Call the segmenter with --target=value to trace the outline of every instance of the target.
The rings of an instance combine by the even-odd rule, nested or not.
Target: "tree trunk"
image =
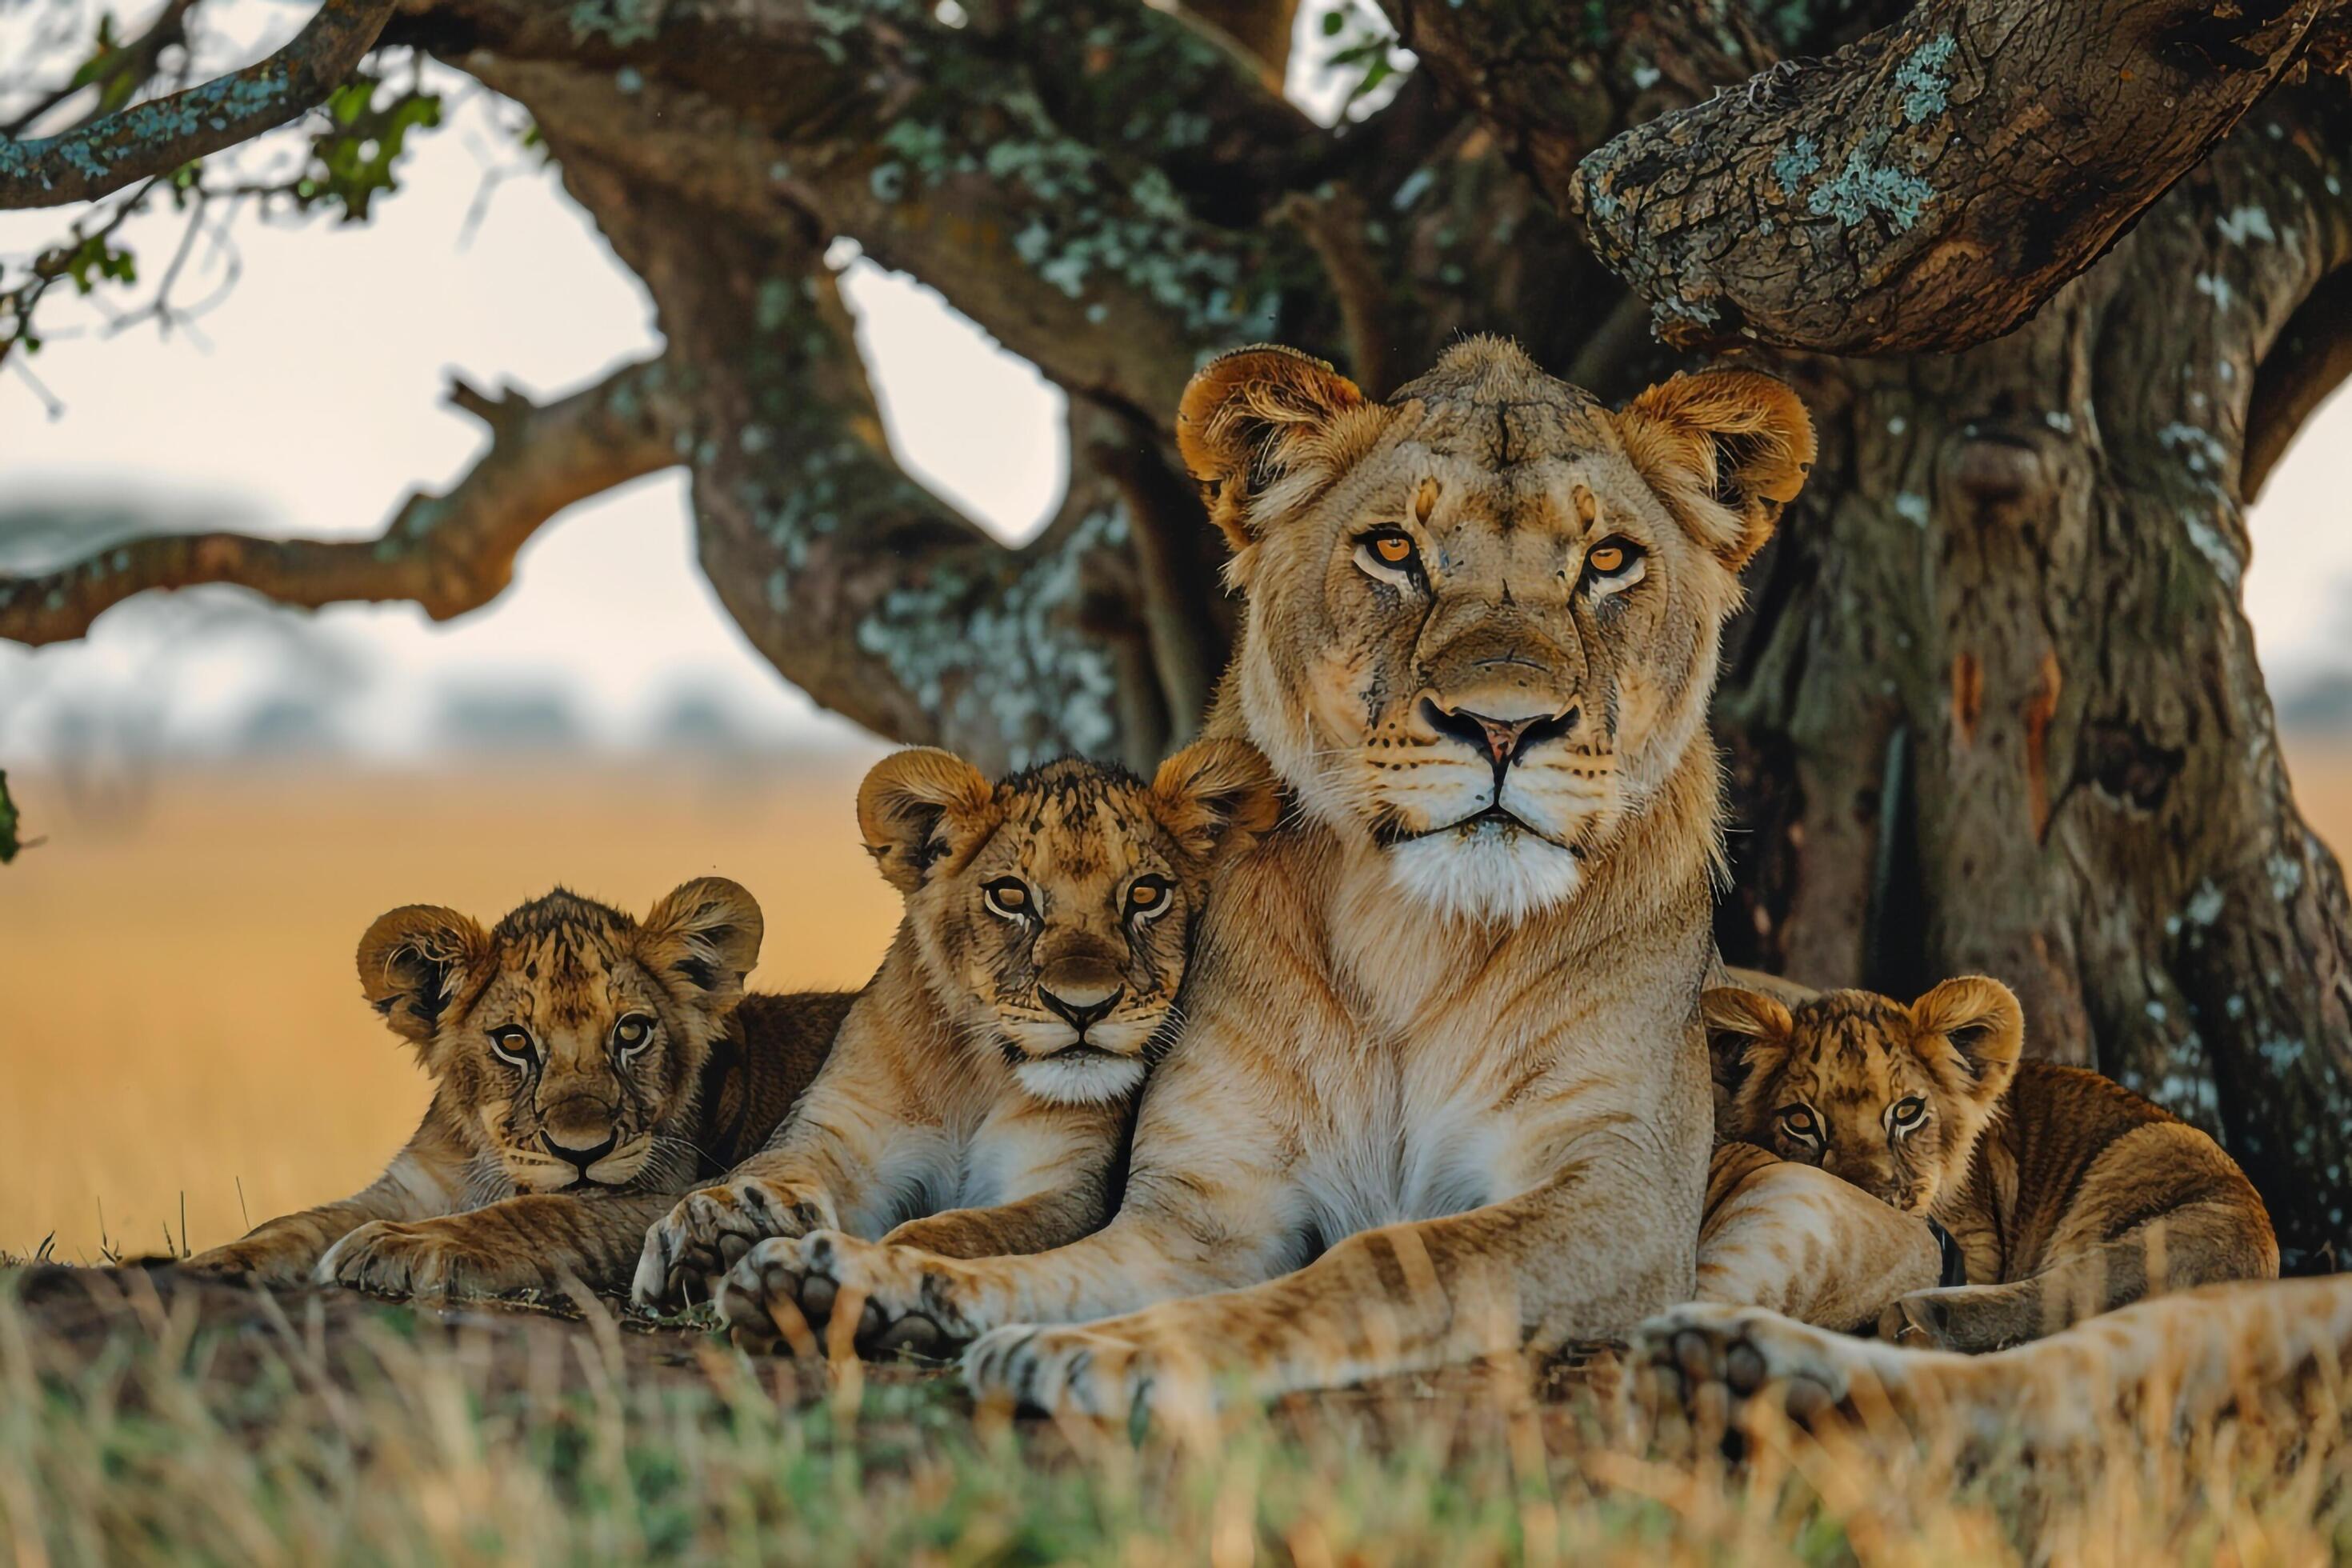
[[[2315,1261],[2343,1235],[2352,1155],[2352,955],[2341,873],[2294,807],[2239,591],[2248,552],[2238,468],[2257,363],[2297,305],[2352,249],[2344,197],[2347,116],[2306,94],[2277,98],[2160,202],[2113,253],[2011,335],[1953,356],[1790,361],[1826,437],[1806,498],[1755,581],[1756,619],[1726,677],[1717,719],[1738,760],[1738,893],[1720,924],[1727,952],[1822,984],[1866,984],[1906,994],[1944,975],[1974,971],[2003,977],[2023,998],[2033,1055],[2099,1068],[2224,1139],[2268,1197],[2291,1259]]]

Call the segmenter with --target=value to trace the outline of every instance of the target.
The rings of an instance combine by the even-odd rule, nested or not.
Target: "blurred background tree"
[[[1179,389],[1203,354],[1267,338],[1322,352],[1383,395],[1464,330],[1509,331],[1555,370],[1612,398],[1708,354],[1736,351],[1793,379],[1821,422],[1822,458],[1752,585],[1717,708],[1741,829],[1719,931],[1727,955],[1816,982],[1907,990],[1963,969],[2000,973],[2025,994],[2040,1054],[2098,1065],[2225,1137],[2267,1194],[2299,1260],[2330,1256],[2352,1183],[2352,929],[2339,868],[2294,808],[2241,601],[2247,506],[2305,419],[2352,366],[2345,7],[2320,0],[2158,4],[2062,0],[1665,0],[1638,5],[1413,0],[1319,5],[1307,32],[1350,73],[1348,112],[1327,130],[1282,97],[1297,0],[329,0],[278,53],[219,80],[192,82],[187,43],[204,0],[174,0],[21,63],[0,137],[0,206],[62,206],[58,243],[0,279],[0,362],[37,350],[47,296],[118,291],[168,317],[189,243],[228,211],[325,212],[357,221],[395,186],[403,147],[440,123],[447,70],[520,104],[519,142],[545,158],[653,297],[663,352],[549,403],[452,386],[491,443],[446,493],[408,497],[376,540],[292,542],[194,527],[88,542],[63,569],[0,577],[0,634],[32,644],[78,637],[106,607],[152,589],[234,582],[286,604],[407,600],[448,618],[496,598],[523,542],[563,508],[663,467],[689,472],[700,563],[730,615],[788,680],[874,731],[1007,764],[1073,749],[1145,763],[1192,731],[1229,645],[1234,612],[1167,426]],[[844,245],[923,280],[1067,393],[1070,474],[1058,515],[1024,546],[1001,544],[894,459],[835,279]],[[502,732],[563,729],[560,703],[519,717],[457,693],[451,714]],[[132,255],[122,225],[163,207],[185,216],[177,254]],[[329,689],[290,695],[269,737],[299,745],[332,706]],[[300,151],[258,179],[223,154],[263,135]]]

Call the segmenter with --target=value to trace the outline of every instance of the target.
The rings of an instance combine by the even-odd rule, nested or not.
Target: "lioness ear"
[[[957,818],[975,816],[988,805],[993,791],[988,780],[971,764],[948,752],[933,748],[914,748],[893,754],[877,764],[861,784],[857,802],[858,821],[866,846],[887,879],[903,893],[911,894],[921,886],[931,865],[950,848]]]
[[[1237,552],[1252,542],[1247,521],[1252,505],[1267,488],[1313,453],[1314,438],[1339,415],[1366,405],[1362,391],[1328,363],[1291,349],[1260,344],[1218,356],[1194,374],[1181,398],[1175,426],[1180,451],[1188,470],[1201,486],[1209,515]]]
[[[1171,755],[1157,769],[1150,790],[1157,816],[1191,855],[1219,861],[1246,847],[1275,825],[1280,812],[1279,788],[1269,764],[1256,748],[1245,742],[1223,739],[1201,741]]]
[[[486,957],[489,940],[477,921],[451,909],[420,905],[397,908],[376,919],[361,940],[355,958],[365,996],[396,1033],[420,1046],[432,1040],[444,1012],[471,968]]]
[[[1726,1100],[1738,1096],[1763,1052],[1758,1047],[1784,1045],[1793,1033],[1793,1020],[1787,1007],[1774,997],[1741,987],[1719,987],[1707,990],[1701,998],[1701,1011],[1707,1038],[1711,1075],[1717,1089]]]
[[[1917,1033],[1915,1045],[1926,1056],[1941,1056],[1935,1047],[1946,1043],[1981,1100],[1995,1099],[2013,1077],[2021,1056],[2024,1026],[2021,1005],[2011,989],[1994,979],[1972,975],[1946,980],[1917,999],[1909,1009]]]
[[[1679,521],[1734,572],[1745,564],[1768,539],[1784,504],[1799,493],[1817,449],[1811,422],[1801,402],[1783,382],[1759,372],[1720,369],[1677,375],[1639,395],[1618,419],[1630,458]]]
[[[725,878],[709,877],[688,881],[656,904],[639,928],[639,953],[650,968],[680,980],[716,1003],[730,1004],[740,997],[748,973],[756,965],[764,931],[763,917],[755,899],[741,885]]]

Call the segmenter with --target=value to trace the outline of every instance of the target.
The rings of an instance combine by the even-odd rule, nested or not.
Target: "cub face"
[[[1002,1053],[1025,1091],[1049,1101],[1097,1102],[1118,1099],[1139,1085],[1172,1011],[1213,872],[1275,824],[1280,803],[1265,760],[1245,742],[1212,740],[1176,753],[1147,783],[1116,767],[1065,759],[993,784],[961,758],[930,748],[901,752],[877,764],[861,786],[857,808],[864,839],[884,874],[902,892],[926,986],[960,1030]]]
[[[1763,374],[1727,368],[1676,377],[1615,410],[1540,370],[1510,342],[1477,337],[1451,347],[1430,372],[1376,405],[1327,364],[1285,348],[1247,349],[1210,362],[1187,387],[1177,423],[1182,454],[1234,551],[1229,574],[1245,590],[1245,627],[1220,707],[1237,703],[1247,729],[1308,816],[1379,852],[1400,892],[1438,913],[1512,921],[1570,899],[1584,882],[1583,861],[1604,851],[1701,735],[1723,623],[1740,600],[1737,574],[1800,488],[1815,446],[1808,414],[1790,389]]]
[[[1787,1159],[1821,1167],[1906,1213],[1924,1214],[1965,1178],[1977,1141],[1996,1113],[2017,1068],[2024,1038],[2021,1009],[2012,992],[1994,979],[1969,976],[1945,981],[1908,1005],[1863,990],[1827,992],[1792,1010],[1770,996],[1740,988],[1711,989],[1702,1000],[1719,1096],[1720,1130],[1725,1136],[1770,1148]]]
[[[394,1030],[415,1047],[445,1107],[480,1160],[481,1179],[530,1192],[678,1185],[693,1175],[698,1155],[691,1142],[663,1131],[694,1111],[702,1068],[740,995],[763,935],[761,914],[750,894],[735,882],[711,877],[684,883],[641,921],[561,889],[519,907],[488,931],[453,909],[411,905],[383,915],[362,937],[356,958],[365,994]]]

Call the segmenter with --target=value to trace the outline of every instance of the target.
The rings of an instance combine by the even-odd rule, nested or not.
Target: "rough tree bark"
[[[1297,0],[399,0],[381,41],[426,50],[527,107],[579,200],[651,292],[668,345],[659,363],[538,410],[507,404],[479,470],[383,538],[321,559],[233,540],[153,542],[0,587],[0,635],[47,641],[135,591],[199,580],[243,582],[298,603],[403,595],[454,613],[498,591],[514,547],[567,500],[667,460],[689,468],[703,568],[758,648],[818,700],[891,736],[957,746],[991,766],[1075,749],[1149,762],[1195,724],[1231,627],[1213,540],[1166,439],[1175,394],[1202,353],[1262,337],[1317,349],[1383,392],[1462,329],[1513,331],[1545,362],[1613,396],[1706,352],[1737,349],[1795,379],[1821,419],[1823,457],[1753,585],[1717,715],[1737,763],[1738,885],[1721,922],[1727,952],[1814,981],[1907,988],[1965,968],[2000,973],[2024,993],[2042,1054],[2101,1064],[2226,1137],[2269,1195],[2292,1254],[2308,1263],[2344,1237],[2352,1152],[2352,919],[2337,865],[2294,813],[2240,601],[2246,499],[2352,360],[2352,221],[2343,196],[2352,21],[2336,0],[1663,0],[1639,6],[1383,0],[1422,69],[1365,125],[1322,132],[1279,97]],[[927,282],[1069,393],[1073,475],[1055,520],[1026,548],[1003,548],[893,460],[824,252],[839,237]],[[125,170],[168,171],[189,151],[169,140],[117,151]],[[41,144],[0,142],[0,177]]]

